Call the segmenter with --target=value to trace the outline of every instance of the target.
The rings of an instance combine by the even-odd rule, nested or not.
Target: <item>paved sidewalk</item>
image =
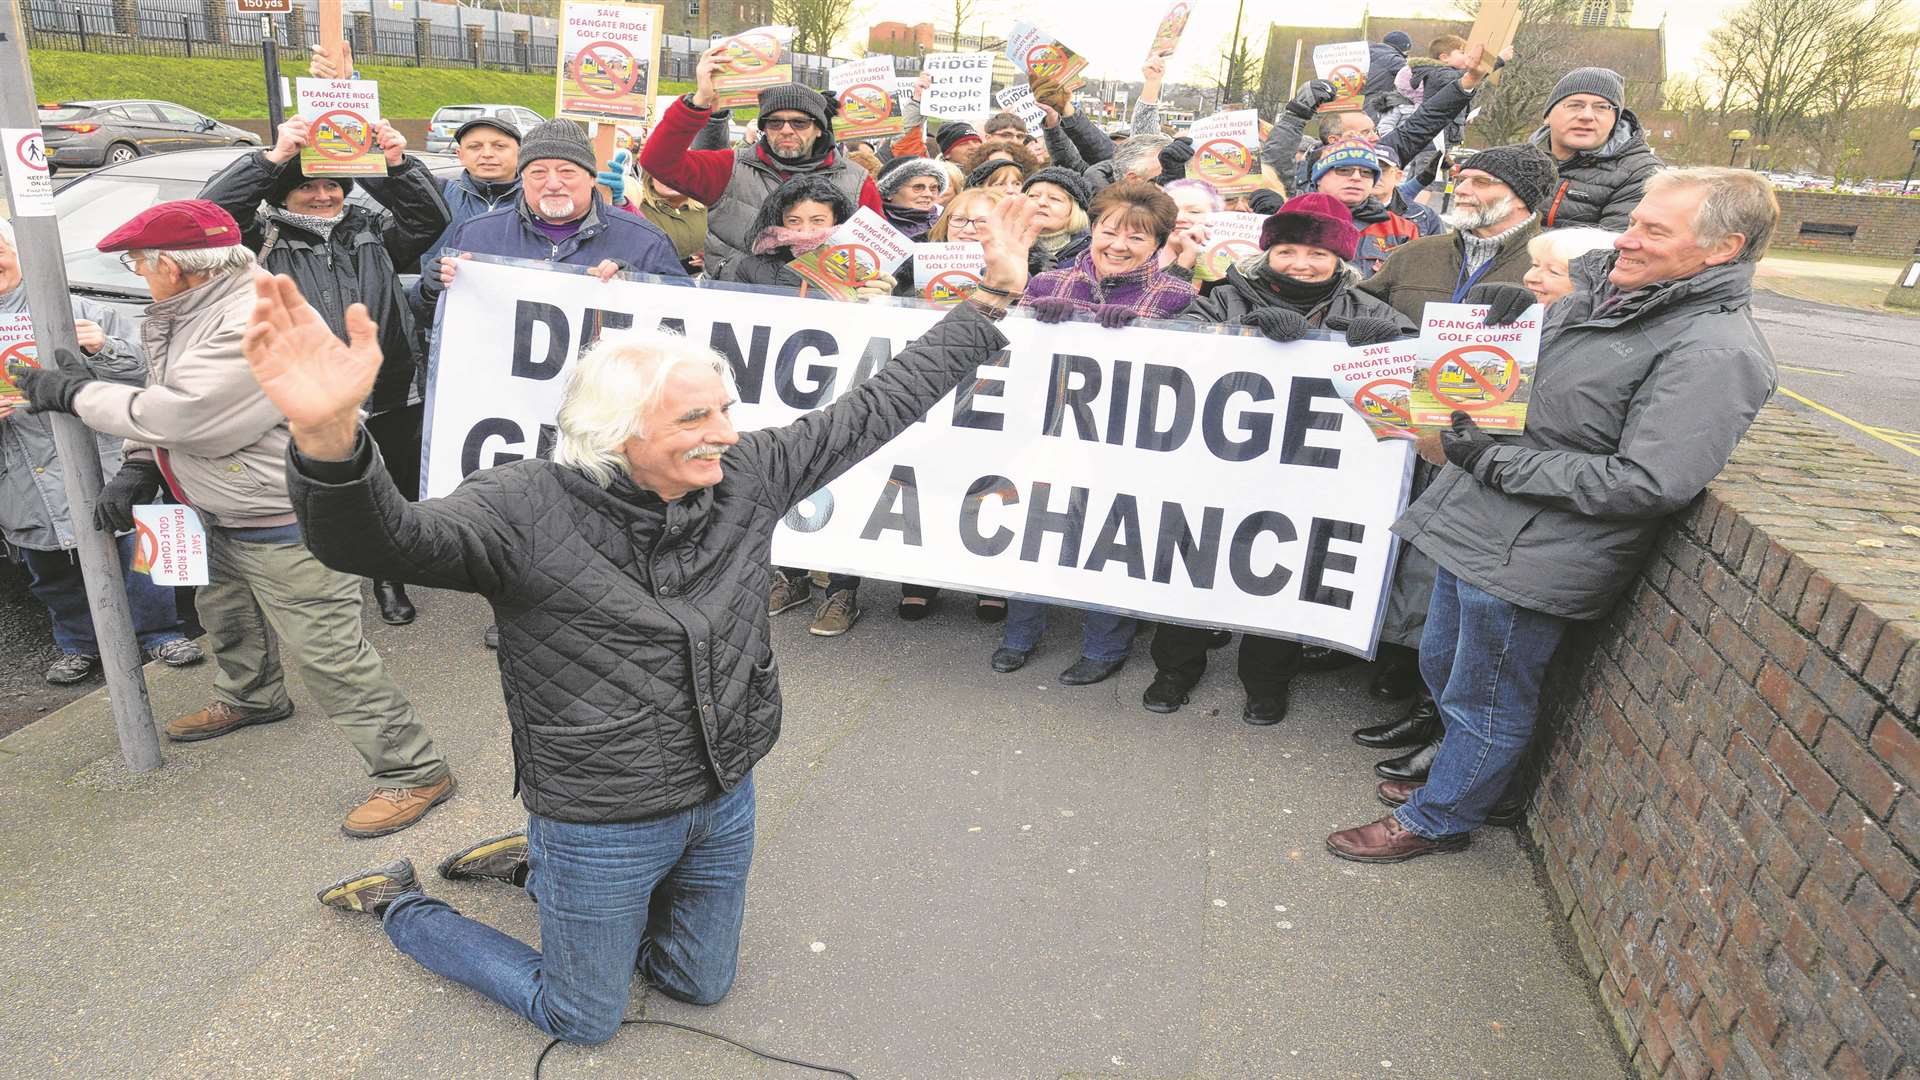
[[[1096,688],[1064,689],[1053,678],[1072,658],[1075,620],[1061,619],[1028,671],[999,677],[985,663],[997,637],[950,595],[926,623],[897,622],[892,588],[867,585],[868,613],[846,638],[811,638],[798,610],[775,621],[787,701],[786,734],[759,771],[760,827],[738,985],[722,1005],[701,1010],[637,991],[632,1012],[704,1025],[779,1053],[845,1067],[867,1080],[1373,1078],[1615,1080],[1628,1074],[1514,831],[1486,829],[1469,853],[1380,868],[1337,861],[1321,848],[1325,832],[1379,816],[1367,770],[1376,756],[1350,743],[1348,731],[1394,711],[1369,699],[1355,670],[1301,680],[1290,720],[1274,730],[1244,726],[1226,652],[1185,711],[1159,718],[1137,704],[1151,673],[1143,640],[1123,675]],[[167,751],[168,767],[142,779],[122,773],[102,692],[0,741],[0,800],[11,870],[0,907],[11,950],[0,1028],[0,1076],[27,1078],[526,1079],[545,1040],[520,1020],[399,957],[372,920],[319,908],[313,891],[344,873],[407,854],[427,873],[444,852],[518,825],[497,672],[478,638],[488,616],[476,599],[420,590],[421,623],[371,633],[458,771],[462,791],[413,830],[373,841],[346,841],[336,825],[369,787],[344,739],[304,698],[293,720]],[[600,1049],[557,1049],[544,1068],[548,1079],[813,1077],[677,1031],[632,1027]],[[515,889],[431,880],[430,889],[510,933],[533,936],[535,910]],[[155,710],[164,718],[202,706],[209,673],[203,668],[153,673]]]

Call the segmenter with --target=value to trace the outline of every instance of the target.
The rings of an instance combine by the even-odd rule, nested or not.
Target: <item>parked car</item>
[[[253,133],[220,122],[179,105],[166,101],[129,99],[45,103],[37,110],[51,169],[121,164],[142,156],[216,146],[258,146],[261,140]]]
[[[196,197],[211,177],[251,149],[240,147],[202,149],[133,160],[82,175],[54,194],[54,201],[70,288],[74,293],[138,309],[152,300],[143,279],[120,265],[117,255],[98,252],[95,246],[102,237],[145,209],[160,202]],[[416,155],[437,175],[450,180],[462,171],[457,158],[436,154]],[[379,205],[358,184],[348,195],[349,201],[375,207]],[[403,281],[410,282],[413,275],[403,275]]]
[[[543,122],[543,118],[531,110],[522,107],[500,104],[469,104],[444,106],[436,110],[430,121],[425,149],[434,153],[451,153],[454,149],[454,135],[459,127],[472,120],[484,117],[498,118],[511,124],[523,135],[534,126]]]

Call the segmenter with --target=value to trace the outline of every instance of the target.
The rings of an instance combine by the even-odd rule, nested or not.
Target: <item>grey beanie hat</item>
[[[1552,157],[1533,143],[1524,143],[1487,148],[1473,154],[1462,163],[1461,168],[1484,172],[1506,184],[1529,211],[1540,212],[1551,198],[1558,183],[1557,167]]]
[[[1547,99],[1542,115],[1549,112],[1562,100],[1575,94],[1591,94],[1601,97],[1618,109],[1623,108],[1624,90],[1624,78],[1614,70],[1598,67],[1583,67],[1570,71],[1560,79]]]
[[[598,171],[592,148],[583,128],[573,121],[561,117],[539,123],[527,132],[520,144],[518,168],[521,173],[535,160],[557,159],[574,163],[591,174]]]
[[[831,118],[836,109],[821,92],[796,82],[776,85],[761,90],[758,96],[759,123],[763,128],[765,118],[773,112],[784,110],[798,111],[810,117],[823,132],[832,132]]]
[[[942,194],[946,190],[949,180],[945,167],[929,158],[913,156],[895,158],[882,168],[876,179],[876,186],[882,198],[890,198],[905,184],[918,177],[932,177],[938,181]]]

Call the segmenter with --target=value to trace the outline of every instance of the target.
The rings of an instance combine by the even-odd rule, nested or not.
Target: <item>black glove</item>
[[[134,528],[131,506],[152,502],[159,492],[162,480],[162,473],[157,463],[149,459],[131,459],[126,461],[110,481],[104,485],[93,509],[93,523],[97,529],[110,532],[124,532]]]
[[[1305,318],[1292,310],[1282,307],[1261,307],[1248,312],[1241,317],[1239,325],[1257,328],[1271,340],[1284,343],[1300,340],[1309,332],[1310,326]]]
[[[1158,156],[1162,174],[1184,174],[1186,166],[1194,154],[1195,148],[1192,139],[1184,135],[1175,139],[1160,151]]]
[[[17,361],[8,368],[8,377],[28,400],[27,412],[31,414],[50,412],[72,413],[74,397],[83,386],[95,380],[91,375],[78,373],[85,370],[79,359],[72,354],[63,351],[56,354],[61,370],[34,367]]]
[[[1472,287],[1465,296],[1465,303],[1488,306],[1489,310],[1483,324],[1488,326],[1501,326],[1513,323],[1531,306],[1538,302],[1533,293],[1523,286],[1501,283],[1483,283]]]
[[[1309,119],[1316,113],[1320,106],[1332,101],[1337,97],[1337,92],[1332,83],[1326,80],[1316,79],[1304,84],[1292,100],[1287,103],[1286,110],[1303,119]]]
[[[1477,425],[1466,412],[1454,411],[1451,418],[1451,429],[1442,431],[1440,436],[1443,451],[1447,461],[1475,476],[1474,467],[1480,458],[1495,447],[1495,440]]]
[[[1400,339],[1403,335],[1399,324],[1392,320],[1374,317],[1360,316],[1352,319],[1345,332],[1346,343],[1352,347],[1369,346]]]

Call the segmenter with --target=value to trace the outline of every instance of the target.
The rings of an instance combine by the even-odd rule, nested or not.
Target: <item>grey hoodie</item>
[[[1664,164],[1645,142],[1643,126],[1631,110],[1622,108],[1607,142],[1593,151],[1576,154],[1572,159],[1557,162],[1560,182],[1543,216],[1544,229],[1588,226],[1624,232],[1631,212],[1641,199],[1646,179]],[[1551,154],[1547,127],[1543,125],[1528,138],[1530,142]]]

